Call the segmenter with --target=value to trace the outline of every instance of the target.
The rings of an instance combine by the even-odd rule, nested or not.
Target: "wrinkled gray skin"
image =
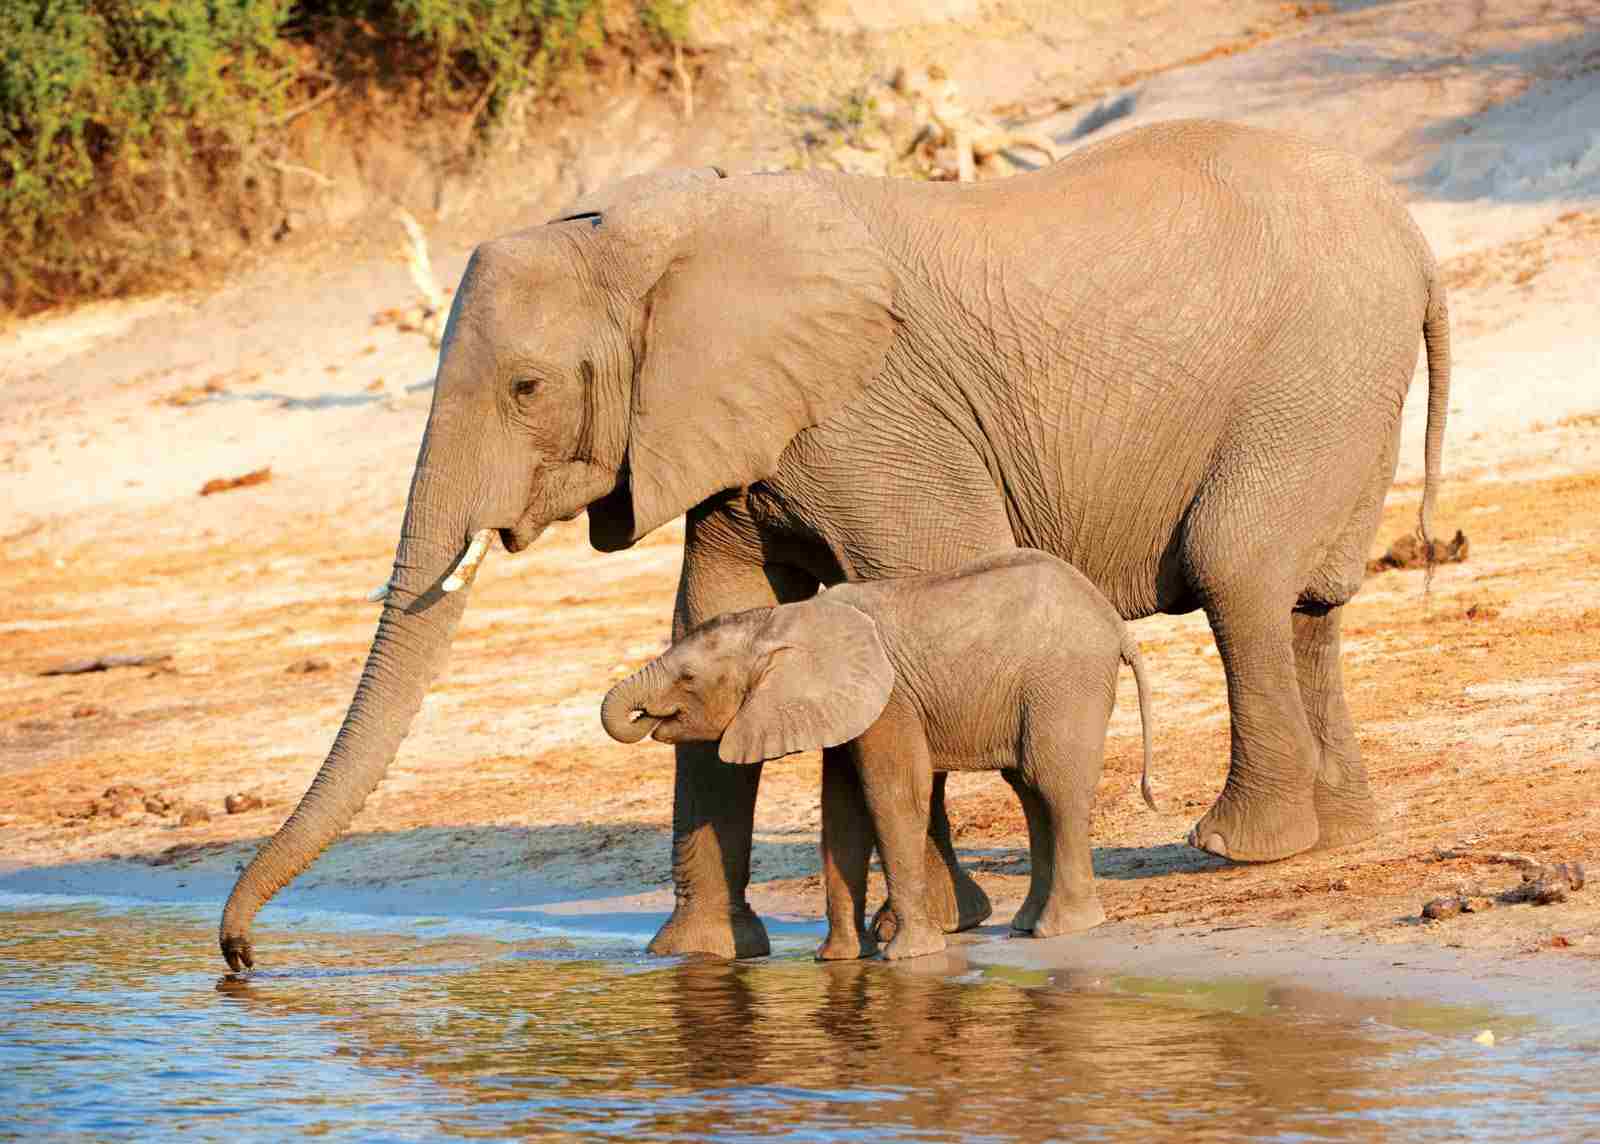
[[[927,913],[923,881],[933,774],[955,770],[999,770],[1019,794],[1029,826],[1032,883],[1011,929],[1044,937],[1091,928],[1105,919],[1092,878],[1089,822],[1121,662],[1134,669],[1144,724],[1146,801],[1150,755],[1149,695],[1139,654],[1115,610],[1085,577],[1054,557],[1029,550],[992,554],[952,572],[838,586],[807,602],[729,614],[703,625],[609,692],[602,706],[602,725],[618,741],[717,742],[723,762],[749,765],[823,748],[822,855],[830,932],[816,954],[823,961],[872,956],[878,945],[863,923],[868,865],[874,843],[882,855],[892,913],[892,936],[882,953],[891,960],[944,950],[943,925]]]
[[[1199,120],[1132,129],[1039,172],[982,184],[934,184],[808,172],[721,178],[715,170],[669,172],[624,182],[577,205],[565,220],[482,244],[455,296],[387,598],[364,673],[326,762],[294,813],[240,876],[223,914],[219,937],[230,965],[250,965],[249,925],[260,906],[342,832],[383,775],[447,652],[467,591],[442,594],[441,583],[476,529],[495,528],[512,552],[530,545],[548,523],[587,511],[592,545],[611,552],[688,513],[674,635],[722,613],[804,599],[820,585],[950,569],[985,553],[1026,545],[1077,566],[1126,618],[1205,609],[1227,674],[1233,738],[1227,784],[1190,839],[1235,860],[1270,860],[1370,836],[1378,822],[1344,697],[1339,664],[1340,607],[1355,593],[1397,459],[1401,407],[1424,335],[1430,371],[1423,533],[1435,500],[1448,387],[1448,320],[1432,254],[1395,193],[1350,156],[1283,135]],[[705,744],[679,747],[672,842],[677,907],[650,947],[658,953],[761,954],[769,943],[745,896],[759,766],[727,768]],[[930,912],[950,928],[977,924],[989,904],[954,864],[939,779],[934,781],[928,851]]]

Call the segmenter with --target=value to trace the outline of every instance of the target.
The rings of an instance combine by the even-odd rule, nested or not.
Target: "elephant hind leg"
[[[1378,814],[1346,701],[1340,662],[1340,634],[1341,608],[1297,610],[1293,615],[1294,647],[1301,697],[1313,735],[1319,746],[1320,761],[1314,789],[1314,802],[1319,828],[1318,849],[1334,848],[1364,840],[1378,833]]]
[[[1029,833],[1030,883],[1028,892],[1011,923],[1011,931],[1019,933],[1032,933],[1048,899],[1053,877],[1054,856],[1051,819],[1045,803],[1033,786],[1017,768],[1006,768],[1001,773],[1018,797],[1024,811]]]
[[[1051,937],[1090,929],[1102,923],[1106,916],[1094,884],[1090,832],[1093,797],[1103,769],[1104,742],[1115,690],[1114,665],[1098,688],[1090,679],[1074,680],[1073,693],[1029,705],[1024,731],[1022,780],[1034,792],[1042,810],[1044,837],[1039,839],[1030,813],[1031,844],[1037,854],[1040,840],[1049,853],[1050,878],[1039,912],[1027,928],[1037,937]]]
[[[1188,572],[1209,620],[1227,677],[1231,740],[1229,769],[1222,795],[1188,835],[1190,845],[1236,861],[1275,861],[1311,849],[1320,837],[1313,792],[1320,756],[1302,701],[1289,613],[1297,595],[1291,581],[1297,553],[1252,550],[1239,542],[1240,522],[1261,519],[1261,506],[1213,506],[1208,519],[1202,518],[1187,539]]]

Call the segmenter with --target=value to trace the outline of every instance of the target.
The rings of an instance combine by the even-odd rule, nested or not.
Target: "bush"
[[[31,293],[76,288],[93,294],[115,286],[117,275],[96,238],[77,251],[71,240],[77,225],[98,208],[134,227],[171,178],[174,162],[235,153],[280,106],[294,71],[279,35],[290,0],[112,0],[16,0],[0,6],[0,205],[0,240],[10,253],[0,284],[8,303],[25,302]]]
[[[479,126],[493,122],[514,94],[546,87],[584,62],[605,39],[607,0],[0,0],[0,249],[0,306],[23,310],[73,296],[112,294],[191,251],[200,214],[248,184],[262,143],[280,130],[287,107],[338,80],[380,85],[414,100],[416,111],[471,112]],[[681,40],[689,0],[635,0],[630,17],[659,42]]]

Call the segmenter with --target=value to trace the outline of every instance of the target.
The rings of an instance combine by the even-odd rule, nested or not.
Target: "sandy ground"
[[[1442,966],[1454,949],[1502,972],[1591,980],[1600,950],[1600,888],[1551,906],[1512,905],[1427,926],[1416,917],[1424,900],[1459,887],[1507,890],[1518,874],[1485,856],[1509,850],[1552,861],[1600,855],[1600,143],[1600,41],[1589,4],[1190,5],[1143,4],[943,5],[950,19],[922,24],[890,4],[876,23],[838,2],[819,31],[769,25],[712,81],[695,127],[672,135],[629,94],[595,114],[616,127],[617,146],[566,168],[561,185],[507,195],[442,227],[441,276],[458,274],[467,242],[594,180],[660,161],[772,162],[791,103],[895,62],[943,57],[975,103],[1009,109],[1072,142],[1174,114],[1217,114],[1329,136],[1369,158],[1408,190],[1450,285],[1456,359],[1439,524],[1470,537],[1468,561],[1440,568],[1429,593],[1415,570],[1376,574],[1346,613],[1344,659],[1352,708],[1386,821],[1370,843],[1266,866],[1229,866],[1178,842],[1222,785],[1229,737],[1222,673],[1203,617],[1158,617],[1135,624],[1154,687],[1161,814],[1138,800],[1138,710],[1125,672],[1095,823],[1096,869],[1111,924],[1070,946],[1080,954],[1153,945],[1281,967],[1264,951],[1421,947]],[[374,317],[411,300],[404,269],[362,237],[267,264],[207,295],[108,304],[28,322],[0,336],[0,647],[0,888],[214,900],[308,785],[344,712],[377,617],[363,595],[385,578],[429,398],[427,343]],[[682,534],[668,526],[625,555],[591,553],[582,522],[555,528],[527,554],[491,558],[478,580],[445,677],[430,696],[394,766],[349,833],[279,901],[393,912],[480,910],[647,934],[669,906],[670,749],[611,744],[596,717],[607,684],[664,646]],[[767,767],[758,812],[752,900],[782,935],[810,933],[819,914],[817,759],[805,756]],[[1008,788],[991,775],[951,779],[958,850],[1007,918],[1026,886],[1025,826]],[[1420,490],[1423,389],[1408,401],[1402,464],[1374,553],[1412,526]],[[40,676],[63,662],[121,653],[167,655],[167,662],[80,675]],[[268,481],[201,498],[204,482],[269,467]],[[258,795],[262,806],[229,815],[225,796]]]

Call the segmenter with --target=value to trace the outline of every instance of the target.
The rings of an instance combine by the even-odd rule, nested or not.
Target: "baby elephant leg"
[[[1050,818],[1045,802],[1017,768],[1007,768],[1000,772],[1017,795],[1022,806],[1029,831],[1030,883],[1028,894],[1011,922],[1011,930],[1016,933],[1032,933],[1047,901],[1052,881],[1054,856]]]
[[[1093,795],[1102,772],[1105,731],[1109,716],[1110,697],[1087,695],[1052,704],[1049,712],[1030,710],[1029,729],[1024,740],[1024,779],[1035,788],[1048,813],[1052,876],[1044,905],[1032,928],[1035,937],[1047,937],[1094,928],[1106,919],[1094,886],[1089,831]]]
[[[903,711],[893,697],[879,720],[852,745],[885,874],[895,927],[894,935],[884,948],[883,957],[892,960],[939,952],[946,947],[944,931],[928,914],[924,895],[926,875],[924,860],[932,782],[931,762],[924,732],[916,717]]]
[[[875,837],[859,774],[848,748],[827,748],[823,754],[821,853],[829,929],[827,937],[816,951],[817,960],[845,960],[875,956],[879,946],[864,926],[868,868]]]

